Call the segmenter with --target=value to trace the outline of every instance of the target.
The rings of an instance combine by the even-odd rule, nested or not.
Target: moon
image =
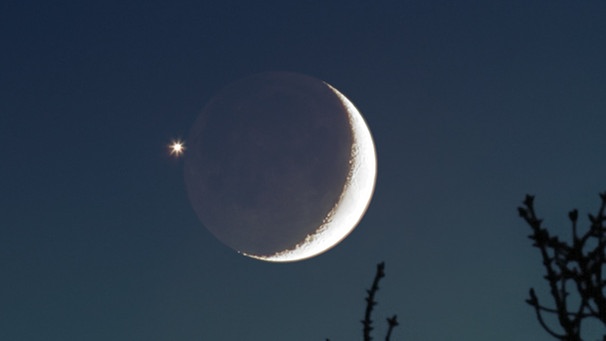
[[[376,154],[371,134],[362,116],[351,101],[328,83],[309,76],[286,72],[268,72],[250,76],[229,85],[212,98],[195,121],[188,139],[188,152],[185,156],[185,181],[189,199],[196,214],[204,226],[225,245],[246,256],[269,262],[292,262],[314,257],[334,247],[350,234],[366,212],[374,190],[376,178]]]

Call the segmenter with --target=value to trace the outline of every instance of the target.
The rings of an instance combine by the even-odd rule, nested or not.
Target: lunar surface
[[[376,173],[376,157],[371,135],[361,115],[349,100],[335,89],[321,80],[294,73],[273,72],[251,76],[227,86],[208,103],[194,124],[187,142],[188,151],[185,155],[185,180],[189,198],[195,212],[205,227],[224,244],[247,256],[268,261],[283,262],[300,260],[315,256],[335,246],[353,230],[365,212],[373,193]]]

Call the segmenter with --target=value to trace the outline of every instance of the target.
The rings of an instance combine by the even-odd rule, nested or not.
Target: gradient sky
[[[386,275],[378,295],[376,339],[382,339],[387,317],[397,312],[401,325],[394,331],[393,340],[429,341],[442,340],[551,340],[536,322],[532,309],[524,303],[530,286],[536,286],[540,298],[547,300],[538,251],[530,247],[529,231],[515,211],[526,193],[536,194],[537,208],[550,228],[568,236],[567,212],[576,206],[583,215],[598,208],[598,192],[606,190],[606,1],[537,0],[491,1],[233,1],[3,1],[0,13],[0,339],[13,341],[48,340],[293,340],[360,340],[365,289],[369,287],[378,261],[386,261]],[[379,164],[375,195],[363,220],[348,238],[329,252],[307,261],[285,264],[265,263],[240,256],[217,241],[197,220],[185,193],[182,161],[169,156],[166,146],[173,137],[184,137],[209,98],[231,81],[269,69],[291,71],[323,79],[344,93],[364,115],[375,139]],[[594,327],[591,341],[604,332]]]

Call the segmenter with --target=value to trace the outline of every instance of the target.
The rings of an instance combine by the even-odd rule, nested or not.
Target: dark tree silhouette
[[[569,212],[569,216],[572,226],[572,240],[568,242],[551,235],[547,228],[543,226],[541,219],[537,217],[534,206],[534,197],[528,194],[523,202],[523,206],[518,208],[519,214],[532,229],[532,234],[528,236],[533,242],[533,247],[539,248],[546,273],[545,278],[548,283],[554,306],[549,307],[540,302],[533,288],[530,289],[530,297],[525,301],[535,309],[537,318],[540,324],[550,335],[559,340],[568,341],[582,341],[581,334],[582,322],[591,319],[596,319],[606,326],[606,279],[605,275],[606,247],[606,192],[600,194],[601,205],[596,216],[589,214],[590,227],[582,234],[577,227],[578,213],[576,209]],[[545,315],[555,316],[560,328],[556,329],[547,323]],[[575,293],[571,300],[571,291]],[[602,339],[606,341],[606,332]]]
[[[367,294],[365,299],[366,303],[364,318],[361,322],[363,325],[363,341],[372,341],[371,332],[373,329],[372,324],[373,322],[371,318],[374,308],[378,303],[375,299],[375,295],[379,288],[379,282],[385,275],[384,269],[385,265],[383,261],[377,265],[376,273],[370,289],[366,290]],[[385,340],[389,341],[394,328],[398,326],[397,315],[393,315],[391,318],[387,318],[388,328],[386,335]],[[328,338],[326,341],[330,341]]]

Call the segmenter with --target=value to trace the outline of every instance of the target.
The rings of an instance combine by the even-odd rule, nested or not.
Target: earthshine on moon
[[[271,72],[252,76],[229,85],[208,103],[194,124],[189,137],[185,163],[185,180],[189,197],[195,212],[207,229],[223,243],[242,254],[257,259],[274,262],[285,262],[303,260],[325,252],[343,240],[356,226],[366,211],[374,190],[376,174],[376,156],[371,134],[362,116],[351,102],[337,90],[323,81],[299,74],[282,72]]]

